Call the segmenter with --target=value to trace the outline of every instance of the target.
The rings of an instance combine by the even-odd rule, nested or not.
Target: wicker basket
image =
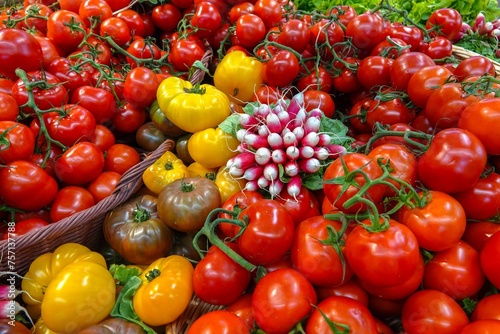
[[[6,240],[0,241],[0,259],[0,271],[14,271],[21,275],[26,273],[32,261],[41,254],[52,251],[64,243],[73,242],[81,244],[93,249],[99,246],[103,239],[102,228],[102,221],[108,211],[124,202],[132,196],[142,184],[142,172],[165,152],[173,148],[175,144],[172,140],[167,140],[138,164],[123,174],[114,192],[109,196],[92,207],[65,218],[42,229],[11,239],[11,244]],[[11,258],[12,262],[7,261],[8,255],[14,255],[15,258]],[[14,267],[9,266],[14,263]]]

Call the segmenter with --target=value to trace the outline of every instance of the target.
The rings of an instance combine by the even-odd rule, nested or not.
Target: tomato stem
[[[153,281],[153,280],[161,275],[161,271],[159,269],[155,268],[147,272],[145,276],[148,281],[149,282]]]

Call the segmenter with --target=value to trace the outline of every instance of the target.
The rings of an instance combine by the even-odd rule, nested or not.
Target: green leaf
[[[259,102],[250,102],[246,104],[245,105],[242,109],[244,112],[245,113],[250,115],[254,115],[254,110],[259,106]]]
[[[322,189],[324,184],[323,177],[323,173],[320,169],[320,171],[313,174],[306,174],[301,177],[303,186],[310,190],[318,190]]]
[[[233,114],[229,116],[222,122],[217,126],[221,129],[221,130],[231,135],[236,138],[236,132],[242,127],[240,123],[238,114]]]
[[[132,267],[128,267],[123,264],[118,265],[114,264],[112,264],[109,270],[115,280],[117,280],[117,284],[120,285],[125,285],[127,281],[129,281],[130,278],[135,276],[139,276],[140,273],[138,268]]]
[[[134,323],[138,325],[143,329],[146,334],[157,334],[155,331],[142,322],[142,321],[135,312],[133,305],[133,297],[139,287],[142,283],[142,280],[137,276],[132,276],[126,283],[122,289],[118,297],[114,307],[109,315],[116,318],[121,318],[130,322]]]

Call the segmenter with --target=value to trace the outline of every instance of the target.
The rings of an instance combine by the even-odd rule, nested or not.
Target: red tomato
[[[422,290],[415,293],[408,298],[403,306],[402,317],[402,322],[405,333],[409,334],[426,333],[453,334],[458,333],[470,322],[465,312],[456,301],[444,293],[436,290]]]
[[[138,164],[141,159],[140,155],[135,148],[129,145],[117,143],[108,148],[106,152],[104,171],[113,171],[118,173],[123,174],[131,168]]]
[[[366,184],[366,178],[360,173],[361,171],[372,180],[376,179],[382,175],[382,170],[375,160],[370,158],[366,155],[358,153],[349,153],[337,159],[326,168],[324,175],[325,184],[323,188],[326,196],[334,206],[343,212],[350,213],[362,212],[367,210],[367,205],[353,197],[358,194],[359,188]],[[365,200],[368,200],[376,204],[381,201],[386,190],[386,185],[378,184],[370,187],[361,197]],[[341,177],[346,177],[347,173],[352,176],[353,171],[356,175],[353,177],[355,184],[346,187],[344,184],[337,184],[329,183],[329,180]],[[346,202],[348,206],[345,206]]]
[[[100,36],[106,37],[108,36],[118,45],[123,47],[130,41],[131,37],[131,33],[129,27],[125,21],[118,17],[113,17],[105,19],[101,22],[99,32]]]
[[[246,334],[250,333],[250,330],[246,323],[238,316],[226,310],[218,310],[205,313],[194,321],[188,330],[186,334]]]
[[[71,95],[70,102],[86,109],[94,116],[96,122],[102,124],[110,121],[113,117],[118,107],[114,96],[108,91],[102,88],[90,86],[91,85],[84,85],[75,89]]]
[[[5,168],[0,168],[0,197],[4,203],[11,207],[22,210],[29,211],[36,211],[50,204],[56,195],[58,190],[58,185],[55,179],[50,176],[40,167],[30,162],[22,160],[18,160],[5,165]]]
[[[79,142],[65,151],[61,157],[55,162],[54,170],[59,180],[69,185],[83,185],[95,179],[102,172],[104,165],[104,156],[102,151],[95,144],[88,142]]]
[[[494,294],[488,295],[478,300],[478,301],[470,317],[471,321],[475,322],[479,320],[500,320],[500,294],[496,293]]]
[[[258,281],[253,292],[252,303],[252,308],[255,321],[259,328],[265,332],[274,333],[287,333],[299,322],[309,315],[312,311],[314,306],[317,302],[317,297],[314,289],[310,282],[301,274],[296,270],[289,268],[282,268],[267,274]]]
[[[131,33],[133,36],[144,37],[145,28],[143,19],[140,14],[136,11],[132,9],[128,8],[129,9],[122,10],[115,16],[125,21],[129,28]]]
[[[311,47],[319,49],[322,57],[331,58],[332,54],[331,50],[332,48],[337,52],[341,52],[342,48],[338,47],[337,43],[340,43],[344,41],[344,31],[341,25],[335,21],[331,20],[324,19],[320,19],[315,23],[310,26],[309,40],[309,44]]]
[[[258,15],[256,6],[255,14],[244,14],[240,16],[236,22],[236,26],[235,31],[239,44],[246,48],[250,49],[256,46],[260,42],[264,39],[266,32],[266,28],[264,20]]]
[[[87,26],[90,27],[93,21],[94,22],[98,23],[95,29],[99,29],[99,25],[106,19],[113,17],[113,10],[107,2],[103,0],[83,0],[79,7],[78,15],[85,21]]]
[[[345,26],[347,26],[350,21],[355,17],[357,16],[357,13],[354,7],[346,5],[341,5],[339,6],[334,6],[332,7],[327,11],[328,15],[334,15],[339,19],[337,20]]]
[[[363,13],[353,18],[346,27],[345,33],[346,37],[350,37],[354,46],[362,50],[370,51],[379,43],[384,39],[384,30],[386,26],[386,22],[384,20],[378,13],[374,14],[370,13]]]
[[[326,93],[322,91],[312,89],[304,91],[304,106],[307,111],[310,111],[314,109],[320,109],[326,117],[331,118],[334,116],[335,110],[335,103],[331,95]]]
[[[42,47],[35,37],[23,30],[12,28],[0,29],[0,46],[3,51],[0,55],[0,74],[13,80],[17,80],[16,69],[20,68],[25,71],[34,71],[40,69],[43,59]]]
[[[462,113],[458,122],[458,127],[465,129],[475,134],[483,144],[488,154],[496,155],[500,154],[500,136],[498,131],[492,131],[492,129],[497,129],[500,124],[500,98],[485,98],[465,108]]]
[[[436,65],[432,65],[430,66],[424,67],[416,71],[411,77],[408,82],[407,93],[412,102],[417,106],[421,108],[425,108],[427,101],[434,90],[453,78],[453,73],[444,66]]]
[[[408,227],[393,220],[389,220],[389,226],[384,230],[376,232],[369,232],[365,226],[358,225],[348,234],[345,245],[345,252],[346,258],[355,274],[363,281],[371,285],[378,287],[388,287],[402,284],[410,279],[419,264],[420,258],[419,247],[417,239],[413,233]],[[363,221],[364,224],[373,225],[370,221]],[[366,256],[359,256],[359,254],[371,254]]]
[[[31,155],[28,160],[33,163],[34,163],[44,169],[50,176],[55,177],[54,166],[55,162],[63,152],[61,147],[54,145],[50,145],[50,149],[47,148],[46,142],[43,146],[38,148],[38,150]]]
[[[460,240],[465,230],[466,222],[465,212],[459,202],[446,193],[430,190],[427,196],[427,203],[422,207],[417,206],[413,208],[405,206],[400,209],[398,213],[398,221],[406,226],[413,232],[417,239],[420,247],[430,251],[441,251],[455,246]]]
[[[32,231],[36,231],[41,229],[44,227],[49,225],[48,221],[44,219],[36,217],[31,218],[27,218],[23,220],[16,221],[15,226],[15,232],[9,232],[4,235],[4,240],[14,237],[26,234]]]
[[[400,22],[392,22],[385,28],[384,35],[393,39],[399,39],[411,46],[410,51],[417,51],[418,48],[423,41],[424,35],[421,29],[415,26],[409,25],[405,25]]]
[[[220,27],[222,18],[219,10],[216,5],[208,1],[202,1],[197,4],[195,10],[194,15],[190,19],[190,23],[193,29],[195,35],[201,38],[206,38],[214,33]]]
[[[261,18],[265,25],[265,29],[267,30],[281,22],[282,19],[283,9],[279,1],[273,0],[258,0],[256,1],[251,1],[254,5],[254,9],[253,13]]]
[[[371,52],[370,56],[381,56],[386,57],[391,59],[395,59],[401,55],[405,54],[410,52],[410,48],[409,48],[407,43],[402,40],[398,38],[390,38],[392,39],[387,39],[381,42],[374,47]]]
[[[244,1],[242,2],[237,4],[231,7],[230,11],[229,12],[229,23],[232,24],[236,23],[236,22],[241,15],[246,14],[253,13],[255,8],[254,4],[250,2]]]
[[[461,300],[465,298],[471,298],[475,296],[483,286],[485,278],[480,265],[479,253],[474,248],[463,241],[459,241],[459,243],[450,248],[434,253],[431,259],[426,263],[422,286],[425,289],[431,289],[441,291],[445,293],[456,300]]]
[[[268,85],[278,87],[282,87],[290,85],[299,73],[299,63],[297,57],[291,52],[287,50],[281,50],[276,53],[267,61],[263,63],[263,79]]]
[[[98,124],[97,123],[95,132],[93,137],[92,138],[91,142],[98,146],[102,152],[106,152],[109,148],[110,147],[116,143],[116,140],[114,135],[110,129],[104,125],[100,124]]]
[[[31,129],[27,126],[21,123],[13,121],[0,121],[0,164],[6,164],[18,160],[27,160],[33,152],[35,147],[35,137]]]
[[[486,241],[480,253],[480,259],[481,267],[487,279],[498,289],[500,288],[500,266],[498,265],[498,261],[500,254],[500,233],[496,232]]]
[[[47,70],[49,72],[56,76],[64,87],[65,87],[70,94],[75,90],[80,87],[86,85],[90,85],[90,73],[86,71],[75,71],[72,67],[72,62],[68,58],[62,57],[58,57],[53,60]]]
[[[88,190],[79,186],[67,186],[61,189],[60,189],[51,205],[50,212],[51,221],[55,223],[77,212],[82,211],[93,206],[95,203],[93,196]]]
[[[188,71],[191,67],[195,61],[200,61],[205,53],[205,49],[200,45],[200,43],[193,39],[179,39],[173,43],[170,53],[170,60],[172,64],[177,70],[182,71]]]
[[[394,87],[399,90],[407,90],[409,81],[413,75],[415,73],[422,68],[430,66],[435,65],[434,60],[428,56],[420,52],[410,52],[399,57],[395,59],[391,67],[390,73],[391,81]]]
[[[11,95],[3,92],[0,92],[0,121],[15,121],[17,118],[19,114],[19,108],[16,101],[15,100]]]
[[[341,244],[346,240],[339,235],[338,240],[332,237],[332,231],[339,232],[343,229],[341,222],[329,220],[320,215],[306,219],[298,224],[290,250],[290,255],[294,268],[304,275],[314,286],[338,286],[346,282],[353,276],[353,272],[349,264],[345,262],[344,250]]]
[[[250,205],[242,210],[238,218],[247,222],[247,224],[242,234],[238,237],[237,241],[238,247],[241,252],[243,257],[253,264],[258,265],[270,264],[282,258],[289,251],[293,238],[295,225],[292,216],[284,206],[274,200],[266,199],[262,199]],[[236,227],[236,233],[240,232],[240,227]]]
[[[82,41],[84,37],[84,32],[86,28],[86,24],[81,16],[75,12],[63,9],[54,11],[48,18],[47,25],[47,32],[46,36],[52,40],[57,45],[68,53],[75,51]],[[73,27],[78,27],[78,29],[72,28]]]
[[[252,293],[246,293],[241,295],[237,300],[230,304],[225,306],[225,310],[230,312],[236,315],[242,319],[251,330],[255,327],[254,320],[252,309],[251,307],[252,303]]]
[[[126,57],[128,63],[133,67],[141,66],[145,62],[160,59],[161,55],[161,51],[159,47],[154,43],[150,40],[146,40],[142,38],[138,37],[131,42],[128,46],[127,51],[130,54],[135,57],[135,59],[128,57]],[[142,18],[141,21],[142,24]]]
[[[296,226],[304,220],[309,218],[320,214],[319,207],[319,203],[317,199],[313,193],[305,187],[301,187],[300,193],[296,196],[290,196],[287,192],[283,192],[276,200],[282,204],[292,215],[295,226]]]
[[[464,327],[460,333],[461,334],[492,334],[499,333],[500,331],[500,320],[479,320],[471,323],[465,327]]]
[[[236,216],[244,209],[254,203],[264,198],[264,197],[261,193],[256,191],[251,191],[244,190],[236,192],[232,195],[223,203],[222,208],[226,210],[235,212]],[[218,226],[223,234],[228,237],[232,238],[236,235],[237,231],[236,232],[237,226],[234,224],[226,223],[222,223],[218,225]],[[232,218],[229,214],[221,214],[219,218]]]
[[[297,19],[291,19],[282,24],[281,31],[278,36],[277,42],[281,44],[291,48],[297,52],[301,53],[305,50],[309,43],[310,37],[310,31],[308,26],[303,20]]]
[[[125,79],[123,95],[125,100],[132,105],[139,108],[145,108],[150,106],[156,99],[156,92],[159,85],[159,81],[155,73],[151,69],[144,67],[137,67],[128,72]]]
[[[493,172],[484,177],[480,177],[474,185],[461,192],[453,194],[453,197],[458,200],[464,209],[465,212],[468,219],[477,221],[486,220],[492,218],[498,214],[500,209],[500,174]]]
[[[494,65],[490,59],[481,55],[464,58],[456,67],[454,73],[458,80],[462,81],[468,77],[472,77],[485,75],[495,76],[496,74]]]
[[[259,88],[258,88],[254,94],[253,99],[254,102],[258,102],[263,103],[270,105],[270,104],[275,103],[280,99],[281,95],[281,93],[279,89],[275,87],[266,85],[263,85]]]
[[[351,279],[339,286],[317,287],[315,288],[317,293],[318,301],[321,301],[329,297],[334,296],[341,296],[350,298],[356,300],[362,304],[368,307],[368,294],[355,279]]]
[[[119,107],[112,120],[112,122],[115,130],[125,133],[133,133],[142,126],[145,122],[147,118],[147,111],[143,108],[138,108],[128,103],[126,103]]]
[[[121,177],[121,174],[111,171],[104,171],[95,179],[89,183],[86,189],[91,193],[94,199],[95,203],[97,203],[107,197],[111,195],[114,191]]]
[[[160,4],[156,6],[152,9],[151,16],[154,26],[164,32],[171,32],[176,30],[178,24],[182,18],[182,14],[180,8],[170,3],[166,3],[164,4]]]
[[[201,300],[210,304],[221,305],[229,304],[237,300],[247,288],[251,278],[251,273],[234,261],[225,253],[216,246],[211,246],[204,258],[200,260],[194,270],[193,277],[193,288],[195,293]],[[240,253],[235,243],[226,243],[227,247],[238,253]]]
[[[443,36],[451,41],[455,41],[459,38],[462,26],[462,17],[460,13],[455,9],[451,8],[441,8],[436,10],[430,15],[425,24],[425,28],[430,31],[430,36]]]
[[[362,115],[366,120],[366,126],[373,130],[377,122],[384,125],[391,125],[399,123],[403,123],[408,124],[414,120],[416,115],[415,110],[409,108],[405,102],[400,97],[391,98],[384,93],[380,93],[374,99],[368,99],[362,106]],[[390,92],[386,93],[390,95]]]
[[[419,48],[420,52],[424,53],[433,59],[443,59],[452,56],[453,50],[453,46],[452,42],[448,39],[444,37],[439,36],[430,40],[429,42],[422,43]]]
[[[487,221],[469,221],[467,223],[465,231],[462,237],[462,241],[463,240],[480,252],[484,246],[487,240],[495,233],[500,230],[500,224],[495,222]]]
[[[372,297],[387,300],[403,300],[419,289],[421,287],[422,281],[424,275],[425,265],[424,260],[421,255],[417,267],[409,279],[402,283],[397,285],[386,287],[374,286],[366,282],[361,279],[357,279],[357,281],[362,288]]]
[[[386,143],[378,146],[371,150],[368,156],[374,160],[382,159],[381,162],[389,165],[390,174],[394,177],[412,186],[416,186],[417,176],[417,163],[416,156],[404,145],[397,143]],[[391,179],[387,180],[395,187],[387,187],[385,194],[386,197],[395,196],[401,188],[402,184]]]
[[[485,148],[479,139],[471,132],[457,128],[448,128],[437,133],[432,140],[428,148],[423,154],[418,157],[417,166],[419,180],[427,187],[431,189],[449,193],[454,193],[463,191],[471,187],[479,178],[486,167],[487,159],[487,153]]]
[[[393,62],[392,59],[380,56],[376,56],[369,56],[363,59],[360,63],[357,72],[357,78],[360,84],[367,90],[380,88],[382,86],[391,86],[391,81],[390,73]]]
[[[347,67],[343,64],[339,65],[336,65],[336,67],[339,71],[339,73],[333,77],[332,83],[335,90],[342,93],[352,93],[361,90],[362,87],[357,78],[356,71],[352,68]],[[343,60],[347,63],[355,65],[356,70],[358,65],[359,61],[351,57],[349,57]]]
[[[42,49],[43,59],[43,67],[44,69],[48,69],[50,65],[53,61],[59,57],[64,54],[64,51],[62,50],[53,43],[52,40],[47,37],[43,36],[35,36],[35,37],[39,43]]]
[[[329,93],[332,87],[332,83],[333,79],[329,73],[325,68],[321,66],[317,66],[311,73],[304,76],[299,79],[297,83],[297,88],[301,91],[305,91],[309,89],[313,90],[317,90]]]
[[[458,122],[462,113],[465,108],[479,100],[479,97],[471,94],[466,94],[463,89],[460,83],[449,82],[451,83],[446,83],[434,90],[427,100],[426,107],[423,111],[432,126],[442,129],[458,126]]]
[[[80,141],[86,141],[91,139],[95,133],[96,123],[95,119],[91,112],[80,105],[74,104],[66,104],[63,108],[64,113],[58,112],[50,112],[43,115],[48,132],[51,138],[58,141],[64,145],[69,147]]]
[[[351,333],[370,334],[379,334],[374,317],[366,306],[355,300],[347,297],[339,296],[331,296],[319,303],[307,321],[305,329],[306,333],[315,334],[319,334],[331,332],[334,333],[332,327],[339,331],[339,325],[348,327]],[[330,324],[326,321],[330,320]]]

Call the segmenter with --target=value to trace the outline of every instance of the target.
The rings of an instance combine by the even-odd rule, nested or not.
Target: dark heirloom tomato
[[[332,332],[331,326],[335,327],[340,331],[335,325],[329,324],[328,320],[339,325],[348,327],[350,333],[369,334],[378,334],[377,326],[374,317],[366,306],[355,300],[347,297],[339,296],[331,296],[319,303],[307,321],[305,329],[307,334],[322,334]]]
[[[106,242],[126,260],[133,264],[149,265],[154,261],[167,255],[173,244],[173,231],[168,227],[158,218],[157,209],[157,198],[150,195],[143,195],[132,199],[108,212],[103,222],[103,231]]]
[[[345,259],[343,248],[341,244],[345,240],[332,240],[332,231],[340,232],[342,226],[341,222],[329,220],[320,215],[309,218],[303,221],[296,227],[293,242],[290,248],[290,255],[294,268],[301,272],[314,286],[337,286],[343,284],[353,276],[353,272],[349,264]]]
[[[258,265],[264,265],[273,263],[283,257],[288,251],[292,243],[295,227],[292,216],[284,206],[274,200],[266,199],[262,199],[245,208],[240,212],[239,219],[248,222],[243,232],[237,239],[237,244],[244,258],[253,264]],[[236,234],[240,231],[240,227],[235,227]]]
[[[487,160],[487,153],[485,147],[477,137],[471,132],[457,128],[449,128],[439,131],[433,138],[428,148],[423,154],[418,157],[417,164],[417,168],[419,180],[428,188],[448,193],[455,193],[463,191],[471,187],[480,177],[486,166]]]
[[[256,283],[252,298],[252,308],[256,324],[265,332],[274,333],[288,333],[296,324],[304,319],[313,311],[313,307],[317,302],[317,297],[314,289],[310,282],[301,274],[293,268],[282,268],[267,274]]]
[[[164,134],[155,126],[153,122],[147,122],[140,127],[136,132],[135,139],[140,148],[150,152],[158,148],[163,142],[169,138]]]
[[[230,257],[216,246],[211,246],[204,258],[199,261],[193,272],[193,288],[195,293],[201,300],[210,304],[219,305],[227,305],[237,300],[247,288],[251,278],[251,273],[231,259]],[[235,243],[225,243],[229,248],[239,254],[240,253]]]
[[[166,225],[175,230],[182,232],[196,232],[203,226],[208,215],[213,209],[218,208],[221,204],[221,196],[218,188],[214,182],[206,178],[193,177],[176,180],[166,185],[162,190],[158,196],[158,214],[160,218]]]
[[[432,290],[421,290],[411,295],[405,302],[402,311],[402,322],[405,333],[411,334],[424,333],[454,334],[459,333],[470,322],[465,312],[457,302],[443,292]]]
[[[428,194],[428,201],[425,206],[412,208],[405,206],[400,209],[398,213],[398,221],[406,226],[413,232],[417,239],[420,247],[430,251],[440,251],[452,247],[458,243],[464,232],[466,225],[466,220],[465,213],[459,202],[449,195],[445,193],[431,190]]]
[[[14,208],[27,211],[36,211],[50,204],[56,195],[58,190],[58,186],[56,180],[50,176],[41,168],[30,162],[22,160],[18,160],[10,163],[0,169],[0,197],[5,204]]]
[[[377,287],[389,287],[405,283],[413,275],[419,264],[420,260],[419,245],[416,237],[410,229],[394,220],[389,220],[389,227],[383,231],[371,232],[361,225],[356,226],[348,235],[345,244],[345,252],[346,258],[357,277],[370,285]],[[367,220],[362,222],[371,225],[370,221]],[[370,254],[370,256],[360,256],[360,254]]]
[[[21,29],[9,28],[0,29],[0,48],[2,51],[0,54],[0,75],[1,75],[14,80],[18,78],[14,71],[19,68],[25,71],[31,71],[38,70],[41,66],[43,59],[43,55],[41,46],[34,36]]]
[[[56,223],[61,220],[68,217],[77,212],[79,212],[91,207],[95,204],[94,198],[90,192],[84,188],[79,186],[67,186],[60,189],[50,207],[50,217],[52,223]]]

